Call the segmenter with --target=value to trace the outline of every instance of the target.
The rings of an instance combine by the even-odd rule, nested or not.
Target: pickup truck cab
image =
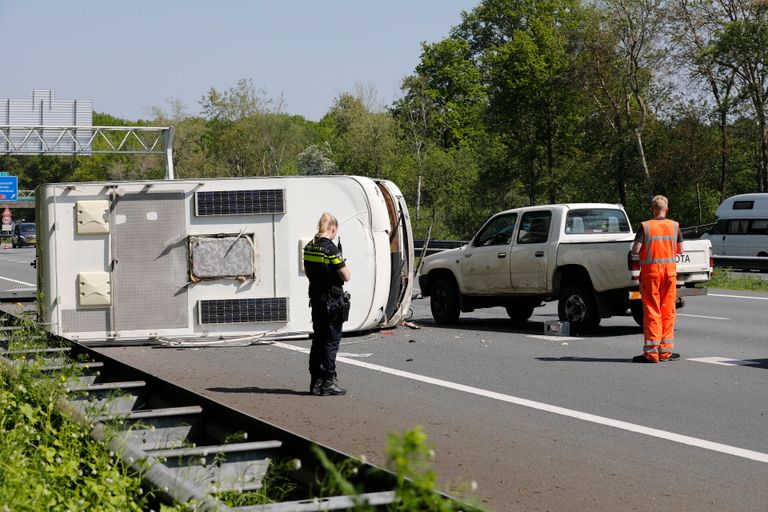
[[[576,329],[587,330],[597,327],[601,319],[631,311],[636,321],[642,325],[642,312],[638,284],[639,268],[633,268],[629,255],[635,235],[623,207],[618,205],[598,203],[576,203],[525,207],[500,212],[490,218],[466,245],[429,256],[423,260],[419,280],[422,296],[430,298],[432,315],[438,324],[451,324],[457,321],[461,312],[469,312],[478,308],[503,306],[512,320],[525,321],[533,314],[534,308],[546,301],[557,300],[560,320],[571,322]],[[709,280],[712,268],[709,240],[684,241],[684,253],[678,259],[678,296],[706,294],[706,289],[693,287]]]

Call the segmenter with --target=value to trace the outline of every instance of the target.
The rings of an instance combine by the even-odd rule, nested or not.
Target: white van
[[[768,193],[739,194],[728,198],[716,209],[717,223],[702,237],[710,240],[712,244],[712,251],[715,256],[768,257]]]

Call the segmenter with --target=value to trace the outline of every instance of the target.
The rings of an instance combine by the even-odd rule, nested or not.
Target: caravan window
[[[729,221],[727,234],[747,234],[749,230],[749,225],[750,221],[746,219],[736,219]]]
[[[726,234],[728,226],[728,220],[721,219],[714,225],[710,231],[710,234]]]
[[[764,234],[762,235],[768,234],[768,219],[759,219],[755,220],[752,220],[749,231],[749,234],[757,234],[755,235]]]
[[[749,210],[754,208],[754,201],[749,200],[751,201],[734,201],[733,205],[733,209],[736,210]]]

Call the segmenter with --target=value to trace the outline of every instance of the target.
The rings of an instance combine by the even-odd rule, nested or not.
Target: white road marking
[[[551,335],[526,335],[526,337],[540,339],[548,341],[570,341],[581,340],[585,338],[582,338],[565,336]]]
[[[17,283],[28,286],[36,286],[36,284],[30,283],[25,282],[12,279],[5,277],[0,276],[0,280],[1,279],[12,282]]]
[[[434,378],[413,373],[346,358],[340,356],[336,361],[416,381],[434,385],[496,400],[539,410],[649,436],[747,459],[768,463],[768,453],[759,452],[697,438],[622,421],[526,399]],[[273,346],[304,353],[309,353],[309,349],[275,341]]]
[[[719,320],[730,320],[730,318],[723,317],[709,316],[690,314],[677,313],[677,316],[689,317],[698,318],[708,319]]]
[[[340,352],[336,355],[339,357],[343,357],[362,358],[367,358],[372,356],[374,354],[370,353],[352,353]]]
[[[686,360],[704,363],[715,364],[729,366],[762,366],[763,363],[761,362],[750,360],[742,360],[730,358],[720,357],[703,357],[701,358],[686,358]]]
[[[708,293],[707,295],[710,296],[719,297],[734,298],[741,299],[762,300],[768,300],[768,297],[746,296],[735,295],[723,294]]]

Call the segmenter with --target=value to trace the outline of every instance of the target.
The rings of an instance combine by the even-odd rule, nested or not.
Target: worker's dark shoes
[[[319,389],[322,382],[322,379],[312,377],[314,378],[311,378],[310,386],[309,390],[310,394],[317,395],[321,394],[320,393]]]
[[[678,353],[671,353],[670,357],[666,359],[661,360],[663,361],[667,361],[676,360],[680,359],[680,354]]]
[[[335,379],[325,379],[320,381],[313,389],[313,394],[319,396],[344,395],[346,394],[346,390],[338,385]]]
[[[642,355],[639,355],[632,358],[632,362],[635,363],[647,363],[654,364],[654,362],[649,360]]]

